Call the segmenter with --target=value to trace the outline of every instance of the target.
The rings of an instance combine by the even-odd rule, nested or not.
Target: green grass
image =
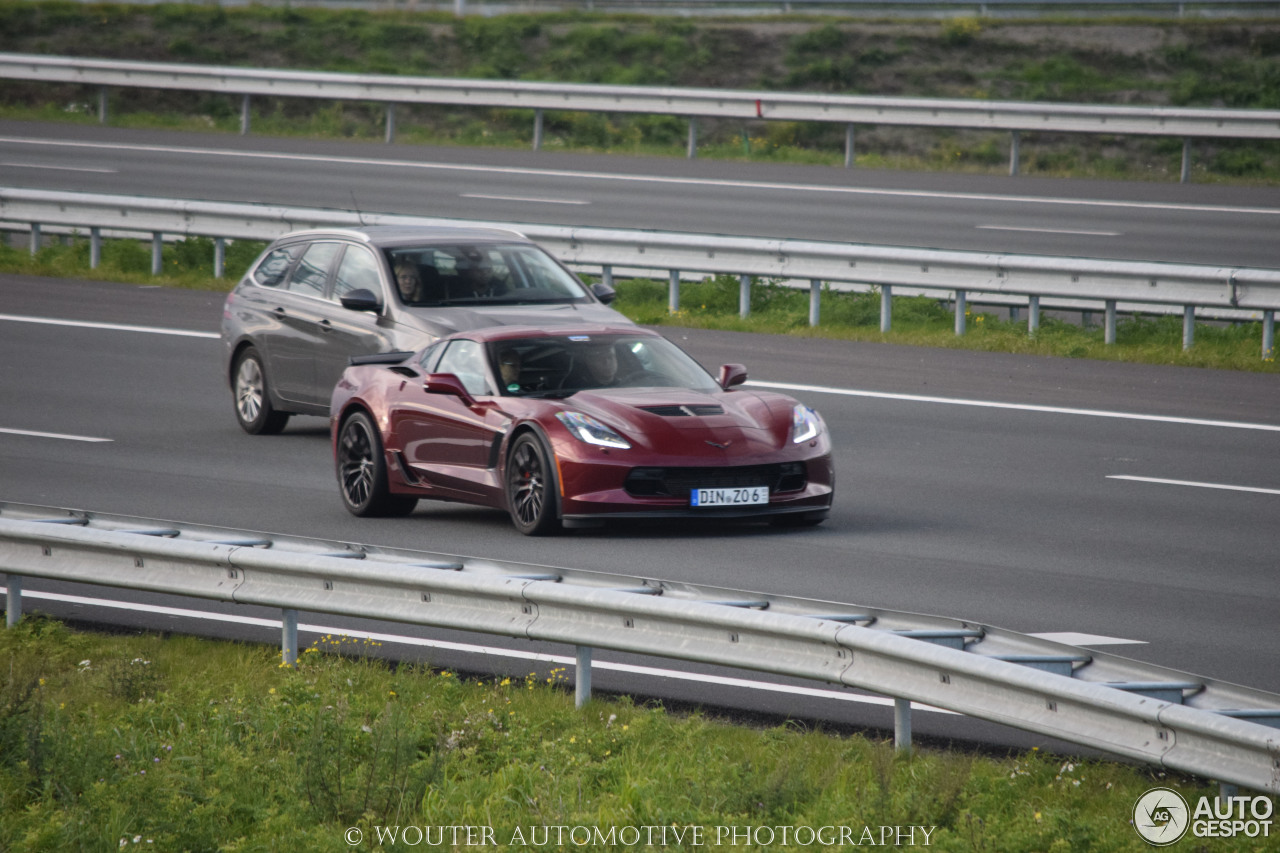
[[[1183,351],[1181,316],[1123,318],[1117,323],[1117,343],[1105,345],[1103,329],[1044,316],[1038,333],[1028,334],[1025,321],[1009,322],[992,313],[970,310],[965,336],[954,335],[954,314],[944,299],[894,296],[891,332],[879,332],[880,292],[851,293],[824,287],[820,296],[820,325],[809,327],[809,292],[759,278],[752,282],[750,316],[738,317],[739,282],[736,276],[723,275],[681,284],[681,310],[669,312],[666,281],[642,279],[615,281],[618,297],[613,307],[638,323],[1001,352],[1280,373],[1274,353],[1263,359],[1261,323],[1196,323],[1194,347]],[[101,266],[90,270],[88,240],[77,236],[68,241],[45,246],[33,257],[28,249],[0,244],[0,272],[226,291],[239,279],[266,244],[258,241],[227,241],[225,277],[213,278],[213,241],[208,238],[189,238],[166,245],[162,275],[152,277],[150,241],[104,240]]]
[[[0,51],[200,64],[448,77],[950,98],[1275,109],[1280,103],[1280,22],[1273,20],[997,20],[969,17],[896,21],[801,17],[696,20],[587,13],[518,14],[457,19],[447,13],[392,9],[346,10],[180,5],[122,5],[0,0]],[[1024,132],[1020,141],[1023,174],[1170,181],[1180,176],[1181,139]],[[859,125],[856,139],[857,166],[1003,174],[1008,170],[1009,136],[1003,133]],[[830,123],[768,122],[748,118],[699,120],[699,157],[841,165],[845,128]],[[683,157],[688,124],[674,117],[546,111],[543,144],[548,149]],[[403,143],[528,148],[534,128],[531,110],[399,106],[396,138]],[[305,99],[254,98],[251,131],[258,134],[381,140],[386,113],[380,104]],[[237,133],[240,101],[231,95],[112,88],[109,113],[112,125]],[[1280,182],[1280,142],[1202,139],[1193,146],[1192,176],[1199,182],[1251,184]],[[0,116],[18,119],[96,121],[96,87],[7,81],[0,89]]]
[[[509,844],[517,827],[531,839],[531,827],[703,827],[704,844],[667,844],[668,849],[819,849],[822,845],[714,843],[715,827],[849,827],[856,836],[888,826],[931,826],[931,847],[941,851],[1141,851],[1147,849],[1129,824],[1134,802],[1152,786],[1175,787],[1191,802],[1217,790],[1201,780],[1098,760],[1077,760],[1033,751],[1004,757],[926,748],[900,756],[887,741],[790,723],[770,728],[732,724],[701,712],[679,713],[628,698],[598,698],[577,710],[563,669],[514,678],[468,677],[418,664],[391,665],[371,655],[377,643],[344,636],[320,638],[302,653],[295,669],[280,665],[278,649],[177,636],[107,635],[72,630],[51,620],[29,615],[14,629],[0,632],[0,849],[16,851],[448,849],[437,845],[373,845],[377,827],[463,825],[490,828],[498,849],[529,849]],[[1214,842],[1212,851],[1262,849],[1255,843]],[[361,829],[367,841],[355,849],[343,837],[348,828]]]

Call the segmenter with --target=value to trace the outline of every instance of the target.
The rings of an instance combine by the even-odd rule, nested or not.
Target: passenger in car
[[[419,301],[421,297],[422,281],[417,265],[407,260],[401,260],[396,263],[394,270],[397,285],[402,301],[406,304],[413,304]]]

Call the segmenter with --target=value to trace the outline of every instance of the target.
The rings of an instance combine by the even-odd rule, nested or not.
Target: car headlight
[[[797,444],[812,440],[822,433],[824,426],[822,420],[815,410],[801,404],[796,404],[793,409],[792,430],[792,442]]]
[[[630,449],[630,443],[615,431],[597,420],[585,414],[573,411],[556,413],[557,419],[577,438],[586,443],[600,446],[624,449]]]

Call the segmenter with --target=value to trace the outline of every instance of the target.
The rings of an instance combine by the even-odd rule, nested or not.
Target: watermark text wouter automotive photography
[[[460,847],[547,848],[564,849],[569,848],[738,847],[773,847],[829,849],[835,847],[901,847],[930,846],[936,826],[915,825],[811,826],[777,825],[633,825],[617,826],[575,825],[524,825],[508,829],[479,825],[428,825],[384,826],[378,825],[366,830],[354,826],[345,831],[345,840],[351,847],[367,844],[371,846],[395,845],[456,848]]]

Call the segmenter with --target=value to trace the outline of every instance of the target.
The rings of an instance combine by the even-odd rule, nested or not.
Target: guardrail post
[[[854,145],[854,125],[851,123],[846,125],[845,144],[845,160],[844,162],[845,168],[852,168],[855,162]]]
[[[955,334],[958,336],[964,336],[966,329],[966,314],[967,308],[966,301],[967,293],[963,290],[957,290],[955,293]]]
[[[1263,312],[1262,331],[1262,359],[1274,359],[1276,355],[1275,349],[1274,328],[1274,310],[1266,310]]]
[[[32,223],[31,226],[29,245],[30,254],[35,256],[41,247],[42,241],[41,227],[40,223]]]
[[[1020,131],[1015,130],[1011,132],[1010,166],[1009,169],[1009,176],[1018,176],[1020,167]]]
[[[740,318],[745,318],[749,316],[750,310],[750,302],[751,276],[744,274],[740,274],[739,279],[739,312]]]
[[[817,326],[819,323],[821,280],[813,279],[810,282],[809,323],[811,327]]]
[[[1031,334],[1038,332],[1040,325],[1040,297],[1037,295],[1030,295],[1028,302],[1028,333]]]
[[[535,114],[533,140],[533,150],[540,150],[543,138],[544,118],[543,110],[540,108],[535,110]]]
[[[1116,343],[1116,308],[1117,302],[1113,299],[1107,299],[1105,303],[1104,343],[1108,345],[1112,345]]]
[[[575,707],[581,708],[591,699],[591,672],[592,648],[588,646],[576,646],[575,696]]]
[[[245,93],[242,97],[240,129],[240,135],[248,135],[250,128],[250,95]]]
[[[225,238],[221,237],[217,237],[214,241],[214,277],[219,278],[223,277],[225,269],[225,257],[226,251]]]
[[[1180,183],[1189,183],[1190,179],[1191,145],[1191,138],[1184,138],[1182,151]]]
[[[1183,350],[1188,350],[1192,348],[1194,342],[1195,308],[1193,305],[1186,305],[1184,309],[1183,336]]]
[[[614,286],[613,269],[611,265],[602,265],[601,280],[603,284],[611,288]]]
[[[690,117],[688,125],[688,132],[687,159],[696,159],[697,137],[697,131],[696,118]]]
[[[388,103],[386,107],[386,126],[385,143],[389,144],[393,143],[396,126],[395,103]]]
[[[14,574],[7,574],[6,579],[6,627],[12,628],[20,621],[22,613],[22,577]]]
[[[102,244],[101,229],[98,227],[90,227],[90,268],[95,269],[101,264]]]
[[[1238,786],[1229,783],[1219,782],[1219,789],[1217,799],[1219,803],[1228,804],[1239,792]]]
[[[880,323],[880,329],[881,333],[888,333],[891,327],[892,299],[892,287],[889,285],[882,285],[881,290]]]
[[[284,608],[282,612],[282,636],[281,640],[282,660],[283,664],[291,667],[296,665],[298,651],[297,630],[298,614],[296,609]]]
[[[153,232],[152,241],[151,275],[156,276],[161,275],[163,268],[162,252],[163,246],[163,234],[160,232]]]
[[[676,270],[670,270],[669,275],[669,312],[674,314],[679,311],[680,295],[680,271]]]
[[[99,123],[106,125],[108,117],[108,86],[99,86],[98,113]]]
[[[911,703],[909,699],[901,698],[894,698],[894,737],[895,749],[900,752],[910,752],[912,743],[911,720]]]

